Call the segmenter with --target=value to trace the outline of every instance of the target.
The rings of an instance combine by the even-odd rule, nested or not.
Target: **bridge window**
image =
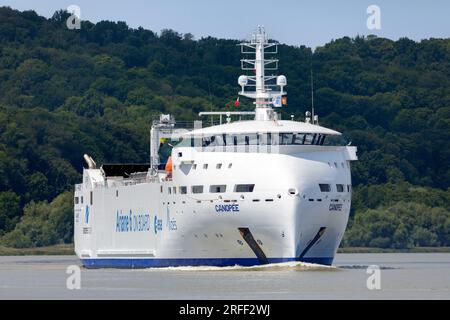
[[[326,134],[308,133],[297,133],[293,132],[279,133],[270,133],[272,132],[265,133],[259,132],[261,133],[231,134],[223,134],[215,136],[205,137],[201,140],[201,145],[204,147],[215,147],[238,146],[261,145],[261,146],[272,145],[323,145],[326,137]]]
[[[331,191],[331,187],[330,184],[319,184],[320,190],[322,192],[329,192]]]
[[[90,195],[90,204],[92,207],[93,203],[93,193],[91,190]]]
[[[321,134],[319,134],[317,139],[316,141],[316,145],[323,145],[325,139],[325,135]]]
[[[79,202],[79,198],[77,197],[75,197],[75,204],[78,204]]]
[[[210,193],[224,193],[226,190],[226,185],[211,185],[210,188]]]
[[[304,143],[305,145],[309,145],[314,144],[315,136],[317,135],[310,134],[306,134],[305,136]]]
[[[222,168],[222,164],[220,163],[216,165],[216,169],[221,169]]]
[[[187,194],[187,187],[185,186],[180,186],[179,188],[180,194]]]
[[[203,169],[206,169],[204,170],[208,169],[208,164],[204,164],[203,167]]]
[[[338,192],[344,192],[344,185],[342,184],[338,184],[336,185],[337,191]]]
[[[254,188],[255,185],[253,184],[237,184],[239,185],[235,185],[235,192],[245,193],[249,192],[253,192]]]
[[[320,145],[323,145],[325,141],[326,135],[322,135],[322,139],[321,140]]]
[[[83,196],[81,196],[80,200],[82,201],[80,201],[82,205],[83,203]]]
[[[194,194],[198,194],[203,193],[203,185],[199,185],[197,186],[192,186],[192,193]]]
[[[281,132],[279,141],[280,145],[289,145],[294,144],[294,134],[292,133],[282,133]]]
[[[305,141],[306,135],[304,134],[296,133],[298,134],[293,134],[292,143],[294,145],[303,145]]]
[[[216,142],[215,143],[216,137],[214,136],[210,137],[204,137],[202,140],[202,145],[203,147],[207,147],[211,145],[214,145]]]

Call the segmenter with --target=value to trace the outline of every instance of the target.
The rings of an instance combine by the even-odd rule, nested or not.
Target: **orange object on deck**
[[[169,174],[171,174],[173,170],[172,159],[172,158],[173,157],[169,156],[168,160],[165,166],[165,171]]]

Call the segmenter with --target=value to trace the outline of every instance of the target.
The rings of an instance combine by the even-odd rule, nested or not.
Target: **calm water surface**
[[[73,256],[46,256],[0,257],[0,299],[450,299],[450,253],[429,253],[423,254],[403,253],[393,254],[338,254],[332,267],[294,263],[249,268],[235,267],[226,268],[194,267],[136,270],[119,270],[111,269],[91,270],[81,269],[81,290],[68,290],[66,286],[67,277],[66,268],[71,265],[79,265],[79,261]],[[369,265],[378,265],[381,270],[381,290],[368,290],[366,285],[369,275],[366,270]]]

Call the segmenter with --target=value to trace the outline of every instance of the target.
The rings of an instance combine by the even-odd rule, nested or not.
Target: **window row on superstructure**
[[[167,188],[168,194],[177,194],[178,191],[180,195],[181,194],[186,194],[190,193],[195,194],[199,194],[204,193],[204,185],[194,185],[189,188],[187,186],[183,186],[175,187],[175,186]],[[254,191],[255,184],[236,184],[234,187],[234,192],[241,193],[250,193]],[[227,185],[209,185],[209,193],[225,193],[227,189]],[[163,192],[163,188],[161,186],[161,193]]]
[[[345,192],[345,188],[349,194],[351,191],[351,185],[340,184],[336,184],[336,190],[338,193],[342,193]],[[319,184],[320,191],[323,192],[331,192],[332,187],[331,184]]]
[[[269,145],[323,145],[327,136],[325,134],[311,133],[272,133],[256,133],[234,134],[219,134],[201,137],[189,137],[183,138],[183,142],[179,146],[202,147],[219,147],[247,145],[262,145],[260,146]]]

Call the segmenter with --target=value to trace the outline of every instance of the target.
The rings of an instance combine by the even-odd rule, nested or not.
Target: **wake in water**
[[[144,270],[153,271],[159,271],[163,270],[172,271],[334,271],[339,269],[337,267],[309,263],[299,262],[286,262],[282,263],[275,263],[263,265],[249,266],[240,266],[238,265],[225,267],[207,266],[185,266],[177,267],[155,268],[149,268]]]

